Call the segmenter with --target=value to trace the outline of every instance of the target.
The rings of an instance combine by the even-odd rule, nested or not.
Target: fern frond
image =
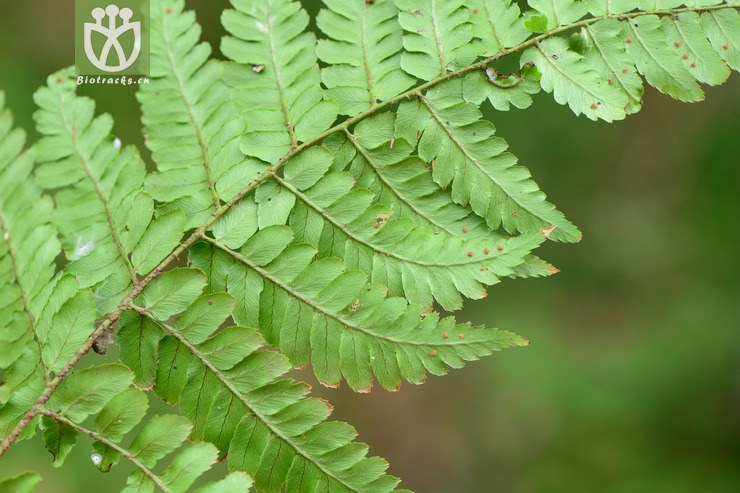
[[[373,192],[376,201],[389,207],[393,218],[407,218],[419,225],[426,225],[438,232],[443,232],[453,236],[462,236],[502,238],[486,225],[484,221],[468,208],[456,204],[452,199],[448,190],[440,189],[433,180],[430,166],[412,153],[416,150],[407,141],[394,138],[395,113],[387,112],[363,121],[356,126],[352,132],[347,131],[336,134],[324,144],[334,156],[331,170],[336,171],[349,171],[355,179],[355,186]]]
[[[155,2],[151,11],[151,84],[143,85],[137,95],[142,107],[147,145],[152,151],[159,172],[147,176],[147,189],[158,202],[164,203],[161,211],[182,210],[188,218],[185,227],[196,227],[204,223],[213,211],[221,207],[221,202],[231,200],[236,193],[229,189],[247,164],[238,146],[245,124],[231,100],[230,93],[222,80],[221,63],[208,60],[211,50],[207,43],[199,43],[200,31],[193,12],[183,12],[184,0],[166,0]]]
[[[149,362],[138,367],[157,365],[156,393],[169,402],[178,404],[195,425],[190,438],[206,440],[217,445],[222,456],[227,456],[230,470],[247,470],[254,478],[259,492],[297,491],[314,491],[318,488],[328,491],[382,492],[395,490],[398,479],[383,474],[388,464],[380,458],[365,458],[367,446],[351,442],[356,434],[348,424],[324,421],[333,410],[325,401],[306,397],[309,386],[287,379],[280,379],[291,367],[286,357],[274,352],[260,349],[264,342],[256,330],[242,327],[217,328],[228,318],[233,298],[219,293],[198,297],[193,291],[190,306],[172,323],[165,322],[152,311],[161,302],[146,300],[146,289],[135,312],[129,312],[122,322],[123,330],[137,331],[147,323],[157,329],[160,342],[157,350],[145,355]],[[174,281],[163,278],[158,281],[160,293],[167,286],[172,290],[177,289]],[[134,351],[132,358],[140,357],[133,344],[122,347],[123,352]],[[184,307],[188,302],[183,298],[178,306]]]
[[[54,191],[55,209],[52,220],[62,234],[65,252],[70,262],[67,271],[76,276],[83,288],[95,286],[95,298],[101,314],[112,311],[130,291],[139,274],[146,274],[171,252],[181,238],[185,215],[178,210],[161,216],[150,224],[154,201],[142,190],[146,171],[137,150],[133,147],[120,148],[120,142],[109,136],[113,123],[109,115],[95,116],[95,103],[88,98],[76,96],[73,71],[68,69],[48,77],[48,86],[37,91],[35,98],[40,109],[36,114],[38,129],[43,136],[34,148],[34,155],[40,164],[36,171],[36,180],[43,188]]]
[[[428,81],[470,64],[476,57],[475,49],[471,46],[472,30],[469,22],[469,13],[463,0],[395,0],[400,12],[398,20],[405,31],[403,42],[406,52],[403,53],[401,61],[402,68],[412,76]]]
[[[296,205],[291,212],[290,222],[295,228],[301,227],[297,241],[316,245],[322,257],[339,256],[350,266],[370,274],[371,281],[387,284],[392,296],[404,296],[413,303],[431,306],[435,300],[448,310],[459,309],[462,304],[461,294],[471,299],[479,299],[486,295],[483,286],[497,283],[500,276],[511,276],[511,268],[521,264],[529,253],[546,239],[540,232],[509,239],[488,235],[478,238],[444,235],[427,226],[416,226],[409,220],[392,218],[392,209],[378,205],[371,191],[354,187],[350,175],[331,172],[312,186],[310,182],[301,183],[302,189],[294,186],[291,174],[295,172],[293,166],[311,165],[324,170],[331,161],[327,152],[323,166],[316,162],[292,161],[285,167],[285,177],[275,176],[274,181],[293,195],[301,206]],[[290,202],[284,208],[290,211]]]
[[[632,61],[626,52],[624,44],[619,41],[622,30],[621,23],[615,19],[605,19],[584,28],[584,35],[586,46],[585,53],[583,53],[584,60],[597,74],[601,81],[606,80],[608,85],[613,85],[626,95],[628,100],[625,110],[626,114],[631,114],[640,110],[642,105],[643,83]]]
[[[4,109],[4,94],[0,93],[0,323],[0,368],[7,368],[24,354],[25,346],[37,336],[37,323],[44,305],[44,290],[55,274],[55,259],[62,252],[55,228],[48,222],[54,205],[48,197],[42,197],[40,189],[32,182],[31,175],[34,164],[30,154],[23,151],[25,140],[24,132],[12,128],[13,121],[9,111]]]
[[[331,126],[338,113],[337,103],[323,99],[320,74],[315,53],[316,41],[314,34],[305,31],[310,19],[300,3],[289,0],[232,0],[233,10],[226,10],[222,17],[223,25],[232,36],[224,38],[221,49],[226,56],[238,63],[250,66],[253,70],[239,70],[231,82],[236,88],[245,110],[244,118],[248,124],[241,148],[245,154],[270,162],[276,161],[299,144],[319,135]]]
[[[452,80],[435,88],[415,100],[401,103],[396,121],[396,135],[418,145],[419,156],[433,165],[434,182],[445,188],[452,184],[452,197],[456,203],[470,206],[494,230],[500,227],[511,233],[518,231],[528,233],[556,226],[550,238],[561,241],[577,241],[581,233],[547,201],[524,167],[516,166],[516,158],[506,151],[507,145],[503,139],[494,136],[494,126],[482,117],[476,105],[465,102],[462,96],[462,81]]]
[[[710,11],[702,13],[700,18],[702,26],[712,46],[722,58],[730,67],[733,71],[740,71],[740,13],[735,9],[727,9],[716,11]]]
[[[127,447],[120,443],[146,416],[148,405],[146,397],[141,391],[130,387],[133,377],[129,368],[116,364],[109,364],[76,371],[62,383],[44,409],[41,425],[46,446],[54,458],[54,466],[61,466],[67,455],[76,444],[80,435],[87,436],[93,443],[92,461],[100,471],[107,472],[123,458],[135,467],[122,491],[129,493],[159,490],[168,493],[182,493],[189,491],[194,482],[218,460],[218,450],[212,444],[200,442],[182,446],[192,431],[193,425],[183,416],[163,415],[149,418]],[[242,473],[234,473],[219,482],[204,486],[196,492],[242,493],[249,489],[252,481]],[[177,451],[168,467],[160,474],[153,470],[162,458]],[[92,415],[96,416],[91,428],[84,424],[87,418]]]
[[[515,46],[527,39],[531,33],[524,26],[524,19],[520,16],[521,12],[517,4],[507,0],[473,0],[466,3],[473,14],[470,17],[476,50],[476,56],[489,56],[498,52],[503,49]]]
[[[737,67],[740,39],[737,9],[730,4],[715,2],[699,5],[692,4],[686,9],[675,9],[681,2],[642,2],[637,6],[643,11],[631,12],[636,6],[627,2],[602,2],[595,0],[587,5],[593,15],[613,17],[609,19],[589,18],[570,25],[580,25],[583,37],[567,43],[563,38],[545,36],[522,54],[521,64],[535,63],[543,75],[542,83],[545,90],[554,93],[557,102],[569,105],[576,114],[585,114],[589,119],[618,120],[639,110],[641,104],[642,82],[635,72],[635,67],[650,85],[678,100],[691,102],[703,100],[704,94],[698,82],[714,85],[722,84]],[[556,32],[567,29],[568,25],[552,20],[566,17],[571,23],[582,15],[580,2],[539,2],[537,6],[550,20],[549,27]],[[699,13],[693,7],[707,11]]]
[[[353,115],[368,110],[408,89],[416,81],[401,69],[401,52],[403,47],[400,27],[397,20],[398,10],[392,0],[378,0],[374,2],[363,0],[323,0],[327,8],[322,10],[317,17],[317,26],[331,39],[318,41],[317,52],[319,58],[329,66],[322,69],[322,81],[328,89],[327,96],[339,103],[341,114]]]
[[[549,38],[523,53],[521,60],[522,64],[532,63],[537,66],[542,76],[541,83],[544,90],[553,93],[556,101],[561,104],[567,104],[576,115],[583,114],[592,120],[601,119],[609,122],[626,118],[625,108],[629,101],[627,95],[602,77],[577,53],[569,49],[567,42],[561,38]]]
[[[396,390],[403,379],[413,383],[422,383],[426,378],[426,370],[439,376],[451,368],[460,368],[463,363],[505,348],[523,344],[522,339],[507,332],[490,329],[473,328],[468,324],[456,324],[451,317],[440,321],[437,314],[419,305],[409,305],[404,298],[386,298],[388,289],[380,285],[365,285],[367,276],[359,271],[347,269],[338,258],[326,258],[314,261],[315,249],[307,245],[287,246],[291,239],[290,231],[266,229],[259,239],[261,250],[256,240],[237,252],[214,240],[193,246],[190,256],[191,264],[206,271],[215,291],[227,291],[236,298],[235,320],[239,325],[258,326],[268,343],[281,349],[295,367],[307,365],[310,353],[313,370],[320,382],[328,386],[338,386],[343,376],[354,390],[362,391],[371,389],[373,372],[383,388]]]

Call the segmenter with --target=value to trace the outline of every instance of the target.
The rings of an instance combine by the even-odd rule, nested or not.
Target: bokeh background
[[[510,281],[491,289],[489,299],[467,304],[459,319],[515,330],[533,340],[529,348],[504,352],[417,387],[405,385],[400,393],[360,395],[315,387],[315,393],[332,401],[336,418],[352,422],[374,453],[389,459],[391,472],[404,478],[403,486],[421,493],[561,493],[599,492],[624,493],[740,492],[740,136],[740,79],[736,75],[725,87],[708,89],[705,103],[691,105],[678,103],[651,90],[646,93],[644,111],[622,122],[608,125],[579,118],[541,93],[529,110],[487,114],[548,195],[585,233],[580,245],[547,244],[541,254],[564,272],[549,279]],[[33,134],[33,92],[51,72],[74,63],[73,0],[0,0],[0,84],[19,124]],[[118,492],[127,471],[125,465],[104,476],[89,461],[90,445],[82,440],[64,468],[56,471],[38,439],[16,446],[0,463],[0,477],[34,468],[45,475],[40,493]],[[99,109],[114,114],[117,134],[127,143],[142,145],[138,109],[132,89],[85,87],[82,92],[96,97]],[[209,41],[217,48],[222,31],[218,18],[228,0],[191,0]],[[319,0],[303,0],[313,14],[319,9]],[[88,363],[100,363],[100,356],[89,356]]]

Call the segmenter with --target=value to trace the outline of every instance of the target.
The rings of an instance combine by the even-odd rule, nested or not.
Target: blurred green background
[[[376,391],[368,396],[314,386],[315,392],[335,404],[335,417],[353,423],[373,453],[389,459],[391,473],[403,477],[403,485],[420,493],[557,492],[667,493],[740,491],[740,197],[740,79],[736,75],[723,88],[708,88],[706,101],[697,105],[680,104],[649,90],[642,113],[610,126],[577,117],[543,93],[529,110],[487,114],[548,195],[585,234],[579,245],[547,244],[541,253],[564,272],[550,279],[510,281],[491,289],[489,299],[468,304],[459,319],[515,330],[533,340],[529,348],[504,352],[417,387],[406,385],[397,395]],[[19,124],[32,131],[33,92],[52,71],[74,63],[73,0],[0,0],[0,84]],[[126,466],[102,476],[89,461],[89,444],[81,443],[62,470],[54,470],[38,439],[16,447],[0,463],[0,477],[34,468],[46,476],[38,491],[51,493],[114,492],[122,485]],[[127,143],[141,144],[138,107],[131,89],[86,87],[81,91],[97,98],[99,109],[114,114],[117,134]],[[218,18],[227,0],[188,1],[197,11],[208,40],[217,47],[222,31]],[[318,11],[318,0],[303,0],[313,14]]]

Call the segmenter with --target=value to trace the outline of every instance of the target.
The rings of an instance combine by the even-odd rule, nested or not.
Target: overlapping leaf
[[[231,188],[235,180],[244,179],[245,158],[238,147],[245,125],[232,101],[230,93],[222,80],[222,64],[208,60],[212,50],[207,43],[199,43],[200,27],[196,24],[194,12],[183,12],[184,0],[163,0],[154,3],[151,10],[151,83],[143,85],[137,95],[142,105],[147,143],[159,170],[147,178],[147,187],[156,201],[167,204],[162,210],[182,210],[188,218],[186,226],[198,226],[207,220],[211,213],[236,194]]]
[[[336,386],[343,376],[354,390],[370,389],[373,373],[383,388],[396,389],[404,379],[417,384],[426,379],[426,371],[441,375],[450,367],[459,368],[464,361],[477,359],[494,351],[522,343],[521,339],[503,331],[473,328],[466,324],[457,325],[451,317],[440,321],[438,315],[419,305],[409,305],[404,298],[387,298],[386,286],[365,284],[367,277],[363,272],[349,269],[337,258],[314,259],[317,250],[307,245],[289,245],[293,236],[287,228],[275,226],[264,230],[253,237],[237,252],[214,240],[196,245],[191,250],[191,262],[206,272],[215,291],[227,291],[236,298],[235,320],[242,325],[258,327],[269,343],[281,349],[294,366],[304,366],[310,360],[317,376],[324,385]]]
[[[122,492],[130,493],[159,490],[168,493],[183,493],[189,490],[197,479],[214,465],[218,458],[218,451],[214,445],[202,441],[182,446],[193,430],[193,426],[185,417],[172,415],[151,415],[126,447],[121,444],[128,434],[147,417],[148,402],[145,395],[140,391],[129,387],[133,378],[131,371],[122,365],[109,364],[76,371],[62,383],[47,405],[41,425],[46,446],[54,458],[54,466],[60,466],[81,435],[93,441],[92,462],[100,471],[107,472],[123,458],[135,466]],[[251,487],[251,480],[244,473],[232,473],[222,480],[199,488],[195,493],[244,493]],[[159,474],[153,470],[163,458],[177,451],[166,469]],[[89,415],[96,415],[91,428],[83,424]]]
[[[480,56],[490,56],[498,53],[501,49],[514,47],[529,37],[530,33],[524,26],[524,22],[517,4],[508,0],[473,0],[466,3],[472,13],[470,17],[473,35],[475,38],[476,54]]]
[[[471,45],[472,31],[469,21],[469,12],[463,0],[395,0],[400,12],[399,21],[404,30],[403,43],[406,51],[402,56],[401,65],[406,72],[422,80],[430,80],[467,65],[473,61],[476,55],[474,47]]]
[[[370,3],[365,0],[324,0],[326,7],[317,16],[317,26],[331,39],[319,40],[317,50],[318,57],[329,66],[322,69],[323,84],[328,88],[327,96],[340,104],[341,114],[353,115],[374,107],[377,103],[391,98],[401,93],[414,83],[414,79],[400,69],[402,44],[401,30],[397,20],[398,12],[393,0],[378,0]]]
[[[299,2],[288,0],[231,0],[235,10],[225,10],[222,19],[224,26],[232,36],[224,38],[221,49],[228,58],[247,66],[233,67],[230,83],[235,87],[245,112],[243,116],[248,125],[242,144],[243,153],[273,163],[299,144],[319,135],[335,121],[338,110],[337,103],[323,99],[320,74],[315,53],[316,40],[313,34],[305,30],[309,23],[309,17]]]
[[[366,458],[367,446],[353,442],[356,434],[350,426],[340,422],[325,422],[332,409],[325,401],[306,397],[309,386],[281,377],[291,368],[287,358],[275,352],[260,349],[264,342],[256,330],[242,327],[218,328],[230,314],[229,296],[216,293],[198,298],[172,323],[167,323],[149,314],[151,306],[145,300],[139,313],[131,312],[122,324],[124,330],[138,331],[147,319],[158,331],[159,345],[155,351],[142,355],[136,351],[126,358],[147,358],[138,367],[157,366],[156,392],[169,402],[179,403],[181,410],[196,424],[191,433],[192,439],[209,441],[217,446],[222,456],[227,456],[231,471],[246,471],[254,476],[256,489],[261,492],[297,491],[330,491],[384,492],[394,490],[399,480],[384,474],[388,463],[376,457]],[[213,307],[218,305],[226,308],[215,310],[220,314],[213,317]],[[136,346],[122,348],[126,353]]]
[[[512,233],[517,231],[528,233],[556,226],[550,237],[562,241],[578,241],[579,231],[569,222],[545,198],[524,167],[518,166],[516,158],[506,151],[507,145],[503,139],[494,136],[494,126],[483,118],[475,104],[465,102],[462,97],[462,81],[454,80],[433,88],[423,98],[403,103],[399,108],[396,123],[396,136],[418,145],[419,156],[433,166],[432,174],[436,183],[443,188],[450,186],[453,200],[459,204],[468,205],[494,229],[501,227]]]
[[[62,234],[65,253],[70,261],[67,271],[76,276],[82,287],[95,287],[95,297],[100,312],[111,312],[130,290],[138,274],[147,274],[151,267],[166,257],[179,241],[185,216],[181,211],[173,211],[150,224],[153,207],[152,198],[142,190],[146,171],[135,147],[121,148],[120,142],[109,135],[113,124],[109,115],[95,116],[95,103],[88,98],[76,96],[73,70],[67,69],[49,77],[47,86],[36,92],[35,99],[40,108],[36,115],[38,130],[44,136],[34,148],[34,156],[40,165],[36,172],[36,180],[43,188],[54,191],[55,209],[52,220]]]
[[[23,152],[26,134],[12,128],[12,117],[4,107],[4,95],[0,92],[0,328],[0,368],[6,368],[24,353],[25,345],[36,337],[37,322],[44,304],[45,289],[55,275],[55,259],[61,252],[61,246],[57,238],[56,229],[48,222],[54,205],[48,197],[42,197],[40,190],[31,179],[33,161],[28,152]]]

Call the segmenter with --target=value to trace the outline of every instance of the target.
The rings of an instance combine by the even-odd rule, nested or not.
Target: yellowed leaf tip
[[[553,265],[550,265],[549,268],[549,275],[551,275],[551,276],[561,272],[558,268]]]
[[[557,227],[556,225],[551,225],[553,226],[546,227],[541,230],[543,235],[547,238],[549,238],[552,233],[554,232]]]

